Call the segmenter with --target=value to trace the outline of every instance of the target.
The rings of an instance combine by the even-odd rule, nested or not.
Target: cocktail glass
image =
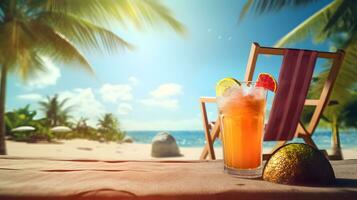
[[[235,86],[228,89],[223,96],[217,97],[217,101],[219,112],[221,127],[221,131],[223,138],[224,168],[226,172],[240,177],[253,178],[260,177],[262,173],[262,156],[263,140],[264,122],[266,99],[266,89],[259,87],[254,87],[254,84],[249,83],[249,85]]]

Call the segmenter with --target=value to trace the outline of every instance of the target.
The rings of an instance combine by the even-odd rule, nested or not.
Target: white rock
[[[132,143],[135,141],[129,136],[125,136],[123,140],[121,141],[124,143]]]
[[[154,137],[152,141],[152,145],[151,156],[154,157],[173,157],[182,156],[180,153],[179,148],[174,137],[168,133],[166,132],[160,132]]]

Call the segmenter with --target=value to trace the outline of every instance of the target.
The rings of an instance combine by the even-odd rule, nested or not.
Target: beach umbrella
[[[30,126],[21,126],[11,129],[11,132],[24,132],[33,131],[36,129],[34,127]]]
[[[51,129],[52,132],[56,132],[61,133],[68,132],[72,131],[72,129],[66,126],[56,126],[52,128]]]

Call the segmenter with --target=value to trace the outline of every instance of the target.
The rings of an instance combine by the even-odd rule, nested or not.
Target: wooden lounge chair
[[[289,134],[293,137],[298,137],[303,139],[305,143],[317,148],[315,143],[312,138],[312,136],[319,122],[321,116],[325,108],[329,103],[336,104],[336,102],[329,102],[329,97],[344,57],[344,52],[340,50],[334,53],[328,52],[321,52],[317,51],[317,58],[321,58],[332,59],[332,66],[321,93],[319,99],[305,99],[305,102],[303,106],[314,106],[314,111],[310,121],[306,128],[299,120],[296,127],[292,127],[295,132]],[[220,132],[220,123],[218,119],[214,122],[209,122],[206,109],[206,103],[215,103],[216,101],[215,97],[200,97],[200,103],[202,114],[204,133],[205,131],[206,144],[201,154],[200,159],[206,159],[209,155],[209,159],[216,159],[213,144],[216,139],[221,137]],[[253,76],[257,60],[259,54],[272,55],[283,55],[289,49],[283,48],[262,47],[257,43],[252,43],[251,50],[246,69],[244,81],[251,81]],[[282,140],[278,138],[275,138],[277,142],[276,146],[272,149],[272,152],[293,138],[289,138]],[[331,159],[342,159],[342,154],[331,155],[327,155],[326,150],[321,150]],[[339,148],[340,146],[338,138],[334,141]],[[262,158],[266,159],[271,155],[266,153]],[[279,81],[278,86],[279,88]]]

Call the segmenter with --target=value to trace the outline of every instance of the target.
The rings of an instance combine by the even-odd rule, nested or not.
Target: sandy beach
[[[80,159],[88,159],[111,160],[121,160],[164,159],[195,160],[199,158],[202,149],[197,147],[190,148],[186,147],[181,147],[180,152],[183,156],[177,157],[155,158],[151,157],[151,144],[124,143],[120,144],[112,142],[106,143],[81,139],[75,139],[71,140],[62,140],[57,143],[28,143],[11,141],[7,141],[8,156],[33,157],[47,157],[63,159],[69,159],[73,158]],[[222,152],[220,148],[216,148],[216,153],[218,158],[222,158]]]
[[[126,143],[120,144],[112,142],[108,143],[102,143],[94,141],[79,139],[75,139],[73,140],[62,140],[57,143],[27,143],[11,141],[7,141],[8,156],[33,157],[41,157],[63,159],[87,159],[110,160],[149,160],[158,159],[189,160],[196,160],[199,158],[202,148],[196,147],[180,147],[181,157],[159,158],[151,158],[151,145],[149,144]],[[347,149],[343,150],[344,159],[357,159],[357,147],[352,149]],[[222,158],[222,148],[214,148],[218,159]],[[268,152],[270,149],[264,149],[264,152]]]

